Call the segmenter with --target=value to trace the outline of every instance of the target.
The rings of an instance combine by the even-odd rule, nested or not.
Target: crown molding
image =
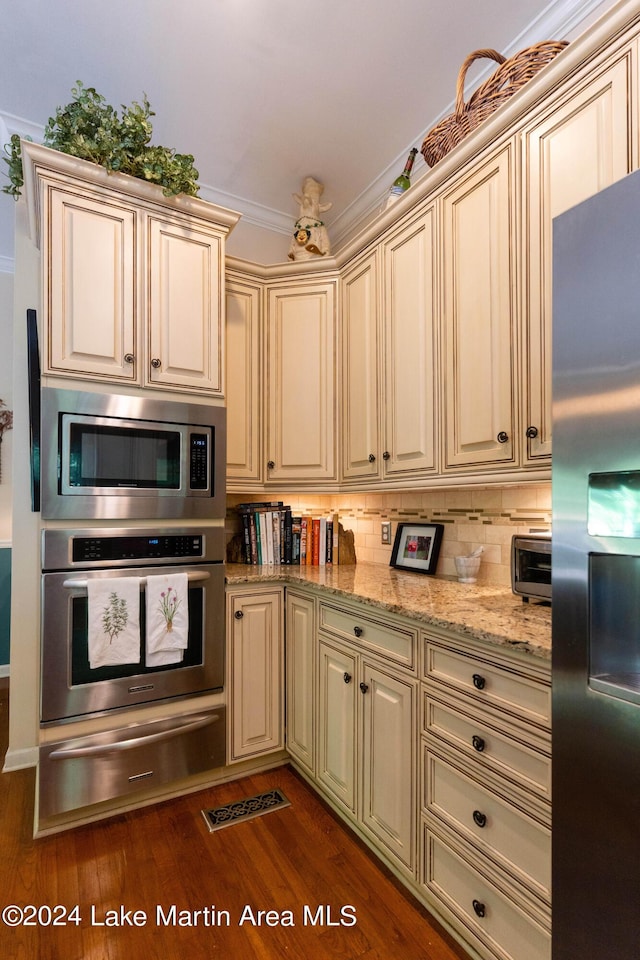
[[[409,151],[416,143],[421,144],[429,131],[441,120],[452,113],[455,108],[455,97],[428,125],[412,142],[406,145],[384,171],[347,207],[333,220],[330,226],[333,249],[339,249],[363,229],[368,222],[382,211],[390,184],[395,177],[397,169],[403,165]],[[507,58],[544,38],[565,39],[587,21],[602,4],[604,0],[553,0],[502,52]],[[428,173],[429,168],[419,152],[415,160],[412,178],[415,182]],[[491,63],[477,76],[475,87],[487,79],[495,69],[495,64]],[[624,3],[613,4],[616,8],[624,5]]]
[[[369,221],[380,215],[390,182],[394,179],[394,173],[404,161],[409,150],[416,143],[421,143],[430,129],[444,117],[452,112],[455,105],[453,101],[409,144],[405,145],[392,161],[360,195],[329,223],[332,246],[335,251],[346,244],[363,229]],[[564,39],[575,33],[607,0],[553,0],[541,12],[502,52],[508,57],[543,38]],[[200,184],[199,197],[208,202],[237,211],[246,223],[278,234],[289,235],[291,231],[291,213],[274,209],[220,190],[207,184]],[[42,142],[45,127],[22,118],[0,111],[0,135],[3,122],[9,135],[16,133],[35,142]],[[429,169],[419,153],[414,168],[414,178],[416,182],[428,173]],[[627,5],[629,0],[622,0],[603,10],[606,15]],[[490,63],[477,78],[477,84],[482,83],[490,74],[494,68]]]

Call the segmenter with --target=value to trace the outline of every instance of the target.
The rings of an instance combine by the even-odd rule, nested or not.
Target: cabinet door
[[[436,468],[437,379],[435,363],[437,318],[436,211],[432,205],[419,219],[407,225],[384,244],[384,349],[383,374],[385,407],[383,444],[384,476],[394,480],[433,473]]]
[[[148,221],[149,270],[147,357],[145,381],[148,385],[223,395],[223,359],[224,307],[220,282],[223,269],[223,243],[220,235],[192,225],[150,217]]]
[[[262,478],[262,444],[261,427],[262,421],[260,399],[262,383],[260,358],[260,339],[261,325],[260,318],[261,292],[259,288],[236,281],[227,281],[226,290],[226,377],[227,421],[227,477],[231,482],[235,480],[260,482]]]
[[[407,868],[413,873],[416,866],[416,748],[417,732],[416,709],[416,684],[397,679],[365,662],[363,666],[363,681],[366,688],[362,697],[364,714],[362,820],[367,829]]]
[[[335,366],[336,362],[335,285],[331,283],[295,285],[270,289],[268,293],[267,358],[267,400],[268,408],[267,441],[268,481],[308,480],[313,481],[335,479]]]
[[[319,645],[319,705],[318,780],[352,815],[356,813],[356,694],[357,690],[356,657],[344,649],[321,641]]]
[[[375,252],[345,273],[342,283],[342,324],[341,347],[343,408],[342,475],[344,479],[377,478],[380,472],[379,421],[378,342],[378,275],[377,256]]]
[[[282,676],[283,658],[282,591],[278,590],[252,594],[228,594],[227,610],[228,687],[231,700],[229,742],[229,762],[273,751],[283,747],[283,713]]]
[[[315,721],[316,639],[315,604],[312,598],[300,596],[287,589],[286,600],[286,744],[290,754],[311,773],[315,775]]]
[[[551,454],[552,286],[552,222],[555,217],[626,175],[631,169],[631,129],[628,119],[632,85],[631,54],[628,50],[613,64],[590,76],[580,87],[573,81],[570,90],[525,131],[523,137],[526,206],[524,229],[529,242],[527,266],[527,297],[528,319],[525,347],[526,384],[525,403],[525,429],[530,427],[527,454],[531,461]]]
[[[509,464],[515,462],[517,446],[514,436],[516,418],[515,367],[515,324],[518,308],[515,281],[517,246],[513,144],[509,144],[496,155],[469,170],[443,198],[444,275],[445,467]]]
[[[43,359],[44,372],[81,378],[94,378],[133,382],[137,380],[136,341],[136,320],[138,309],[136,274],[136,211],[113,200],[97,202],[64,188],[49,188],[46,193],[45,225],[48,215],[50,228],[43,230],[43,299],[47,316],[48,344]]]

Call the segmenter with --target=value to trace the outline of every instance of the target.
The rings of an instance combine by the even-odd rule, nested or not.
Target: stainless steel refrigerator
[[[634,173],[554,220],[553,301],[553,654],[553,909],[552,960],[637,960],[640,956],[640,172]]]

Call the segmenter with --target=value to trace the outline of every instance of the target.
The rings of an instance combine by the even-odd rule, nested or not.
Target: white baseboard
[[[0,664],[0,678],[5,678],[10,676],[10,664]]]
[[[37,766],[39,756],[39,752],[37,747],[15,750],[8,749],[5,758],[3,772],[6,773],[18,770]]]

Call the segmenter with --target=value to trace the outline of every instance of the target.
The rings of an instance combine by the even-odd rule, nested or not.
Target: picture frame
[[[437,523],[398,523],[390,563],[391,567],[431,575],[435,574],[445,525]]]

